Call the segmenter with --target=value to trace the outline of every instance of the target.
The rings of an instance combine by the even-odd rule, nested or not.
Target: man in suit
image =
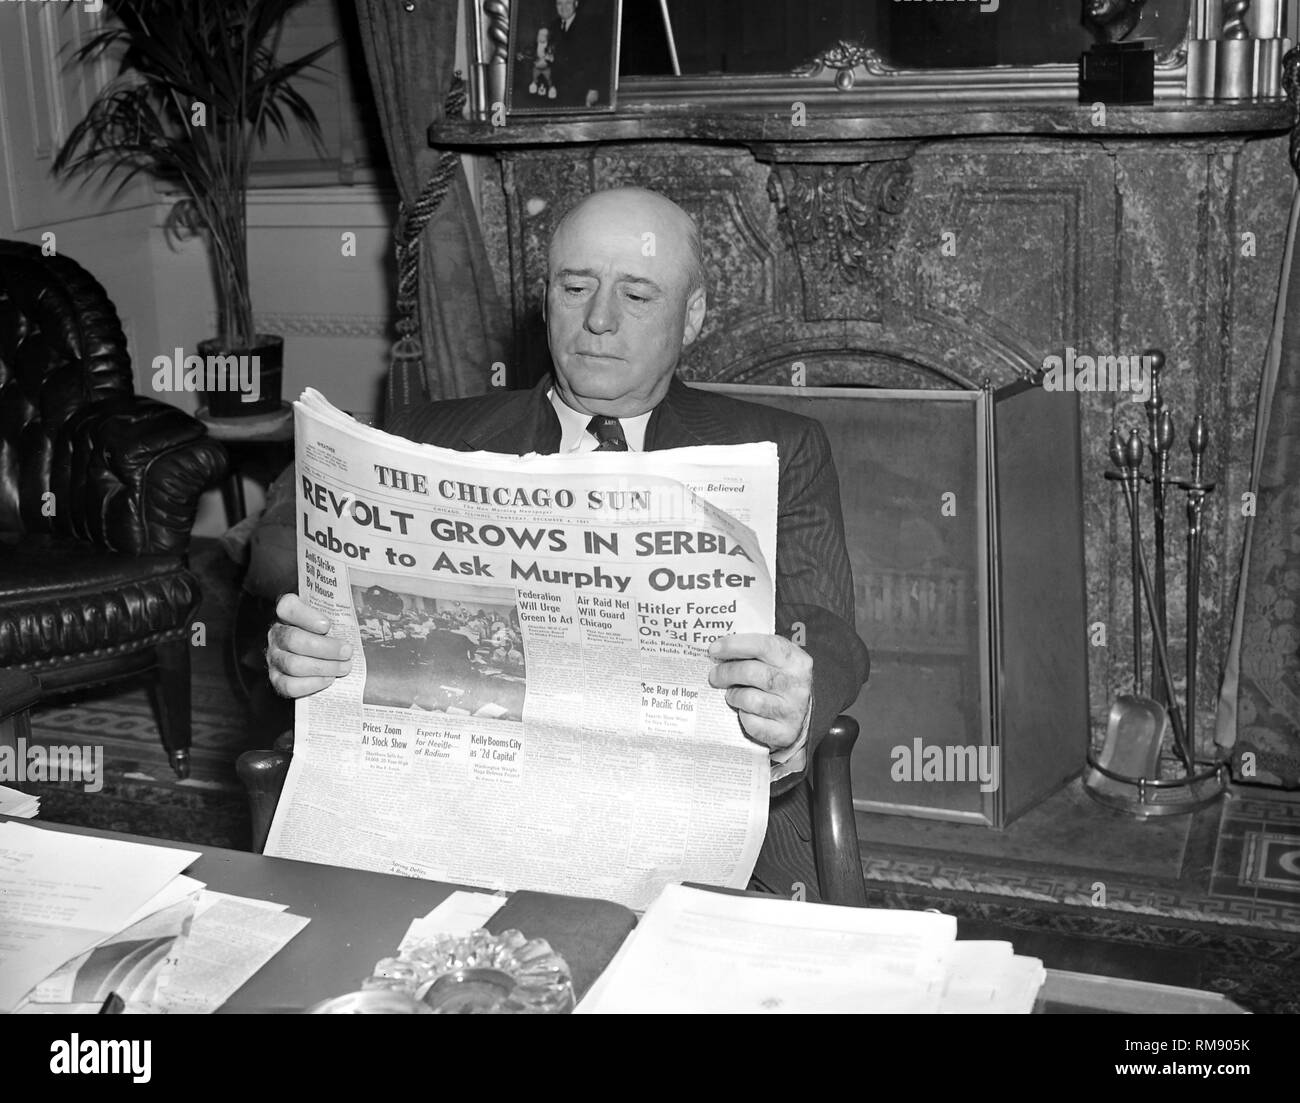
[[[784,896],[802,882],[810,899],[817,899],[806,766],[834,717],[854,701],[869,672],[866,648],[854,630],[853,584],[844,540],[838,481],[824,430],[812,419],[686,387],[674,374],[682,351],[699,337],[707,308],[698,229],[686,213],[659,193],[627,187],[588,196],[562,219],[551,242],[545,312],[554,373],[530,389],[427,404],[400,416],[388,429],[415,440],[465,451],[484,450],[510,454],[660,449],[696,445],[776,441],[780,462],[776,579],[776,635],[736,634],[713,642],[710,684],[723,689],[739,720],[738,733],[770,748],[773,781],[768,831],[754,872],[755,886]],[[286,697],[318,691],[351,669],[342,642],[325,636],[329,623],[292,594],[281,599],[267,652],[273,686]]]
[[[585,107],[608,106],[608,96],[612,78],[613,50],[612,24],[607,0],[556,0],[557,17],[549,26],[549,46],[555,57],[549,75],[557,93],[553,103],[559,106]]]

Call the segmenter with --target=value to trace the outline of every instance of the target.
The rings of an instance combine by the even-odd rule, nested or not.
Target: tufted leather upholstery
[[[39,246],[0,240],[0,667],[15,666],[37,673],[45,691],[109,682],[147,669],[161,676],[155,695],[164,743],[180,776],[188,773],[189,721],[188,627],[200,600],[200,590],[184,559],[200,494],[225,473],[225,453],[196,420],[174,406],[133,394],[131,365],[118,315],[103,287],[71,258],[42,256]]]
[[[38,535],[24,538],[0,537],[0,562],[5,569],[0,584],[0,665],[7,666],[54,662],[78,653],[103,652],[148,640],[176,636],[188,627],[188,614],[196,609],[201,594],[194,578],[178,560],[165,556],[129,557],[107,554],[93,544]]]

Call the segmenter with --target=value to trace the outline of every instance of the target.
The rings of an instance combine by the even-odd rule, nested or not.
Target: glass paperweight
[[[411,997],[436,1013],[526,1014],[571,1012],[574,1002],[571,973],[566,962],[542,939],[527,940],[517,929],[495,935],[482,929],[466,934],[416,940],[397,957],[386,958],[377,963],[371,976],[362,985],[363,991],[387,991]]]
[[[309,1014],[430,1014],[433,1010],[409,994],[397,990],[373,989],[346,994],[322,1001],[308,1009]]]

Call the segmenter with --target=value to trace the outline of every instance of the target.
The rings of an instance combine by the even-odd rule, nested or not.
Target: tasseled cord
[[[395,248],[398,272],[396,329],[399,335],[392,349],[389,392],[389,411],[408,405],[418,397],[416,391],[424,391],[423,356],[419,317],[419,263],[421,235],[443,201],[460,162],[460,154],[445,150],[413,206],[400,201],[395,238]],[[458,71],[453,77],[445,104],[445,117],[457,117],[462,111],[466,101],[465,82]]]

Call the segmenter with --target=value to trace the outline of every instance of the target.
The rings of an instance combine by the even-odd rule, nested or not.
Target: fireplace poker
[[[1137,696],[1143,696],[1143,666],[1139,553],[1141,545],[1140,524],[1137,510],[1130,507],[1131,560],[1133,599],[1134,691]],[[1135,453],[1132,448],[1133,441],[1137,439],[1137,431],[1133,431],[1128,448],[1120,439],[1118,431],[1113,429],[1111,434],[1110,457],[1118,468],[1126,503],[1131,495],[1136,499],[1138,474],[1141,461],[1141,445],[1139,440]],[[1131,454],[1135,462],[1129,464]]]
[[[1142,780],[1158,778],[1160,755],[1170,728],[1168,711],[1161,703],[1141,693],[1143,650],[1140,629],[1140,572],[1135,565],[1133,585],[1135,603],[1134,622],[1138,629],[1134,635],[1135,693],[1118,696],[1113,702],[1108,717],[1106,740],[1102,752],[1103,773],[1090,779],[1088,786],[1106,788],[1106,770],[1117,770],[1141,786]],[[1135,466],[1130,470],[1125,446],[1116,430],[1112,430],[1109,451],[1115,470],[1104,471],[1106,481],[1120,482],[1126,501],[1136,498],[1136,465],[1140,463],[1142,448],[1140,440],[1133,439]]]
[[[1214,489],[1214,484],[1203,482],[1203,457],[1208,445],[1209,436],[1203,415],[1199,414],[1195,417],[1189,436],[1189,449],[1192,459],[1190,480],[1177,483],[1187,494],[1187,627],[1186,672],[1187,728],[1189,744],[1194,748],[1196,697],[1196,676],[1198,656],[1199,596],[1199,581],[1202,553],[1202,523],[1204,499],[1207,493]]]
[[[1166,360],[1162,350],[1149,348],[1144,354],[1150,365],[1149,396],[1145,405],[1149,428],[1149,449],[1152,459],[1152,485],[1155,557],[1154,571],[1156,615],[1162,631],[1167,635],[1165,524],[1165,493],[1168,471],[1168,458],[1174,439],[1173,419],[1166,409],[1160,386]],[[1153,641],[1152,666],[1152,696],[1163,703],[1169,702],[1171,691],[1156,660]]]
[[[1142,593],[1145,598],[1153,636],[1155,656],[1163,675],[1166,686],[1170,688],[1167,709],[1174,736],[1175,750],[1190,775],[1193,769],[1193,762],[1182,715],[1172,690],[1172,677],[1165,636],[1157,615],[1154,587],[1140,540],[1135,538],[1134,547]],[[1137,473],[1141,463],[1142,445],[1138,432],[1133,430],[1123,452],[1127,477],[1121,483],[1135,536],[1138,532],[1138,484]]]

